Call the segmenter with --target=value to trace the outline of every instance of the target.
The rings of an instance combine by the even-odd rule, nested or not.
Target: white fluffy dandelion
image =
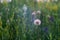
[[[40,25],[41,24],[41,20],[37,19],[34,20],[34,25]]]

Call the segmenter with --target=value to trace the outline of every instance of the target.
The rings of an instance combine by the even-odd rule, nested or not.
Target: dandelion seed
[[[40,25],[41,24],[41,20],[37,19],[35,19],[34,22],[35,25]]]

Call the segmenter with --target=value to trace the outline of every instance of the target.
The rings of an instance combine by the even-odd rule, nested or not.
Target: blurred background
[[[0,40],[60,40],[60,0],[0,0]]]

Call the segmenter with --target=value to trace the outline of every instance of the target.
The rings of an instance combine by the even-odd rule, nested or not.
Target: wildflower
[[[44,32],[48,32],[48,27],[44,27],[43,30]]]
[[[36,15],[36,12],[34,11],[33,10],[32,15]]]
[[[41,14],[41,10],[40,12],[38,9],[37,14]]]
[[[31,20],[33,23],[36,18],[36,11],[33,11],[32,14],[32,20]]]
[[[51,22],[55,21],[54,20],[53,16],[50,16],[48,17]]]
[[[40,25],[41,24],[41,20],[37,19],[35,19],[34,22],[35,25]]]
[[[27,11],[27,7],[24,3],[23,7],[23,11],[26,12]]]

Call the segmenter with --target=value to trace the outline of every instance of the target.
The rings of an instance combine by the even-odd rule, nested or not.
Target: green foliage
[[[60,40],[60,0],[58,3],[54,2],[44,3],[38,3],[33,0],[12,0],[12,2],[8,3],[0,3],[0,40]],[[31,14],[33,10],[38,11],[36,10],[41,10],[41,14],[38,16],[37,16],[41,21],[42,22],[41,25],[37,26],[30,22],[31,18]],[[22,7],[23,9],[23,5],[26,4],[28,8],[27,11],[28,9],[26,18],[24,18],[23,13],[24,13]],[[53,22],[52,20],[51,22],[47,16],[48,15],[53,16]],[[47,33],[43,31],[43,28],[46,27],[48,28],[48,32]]]

